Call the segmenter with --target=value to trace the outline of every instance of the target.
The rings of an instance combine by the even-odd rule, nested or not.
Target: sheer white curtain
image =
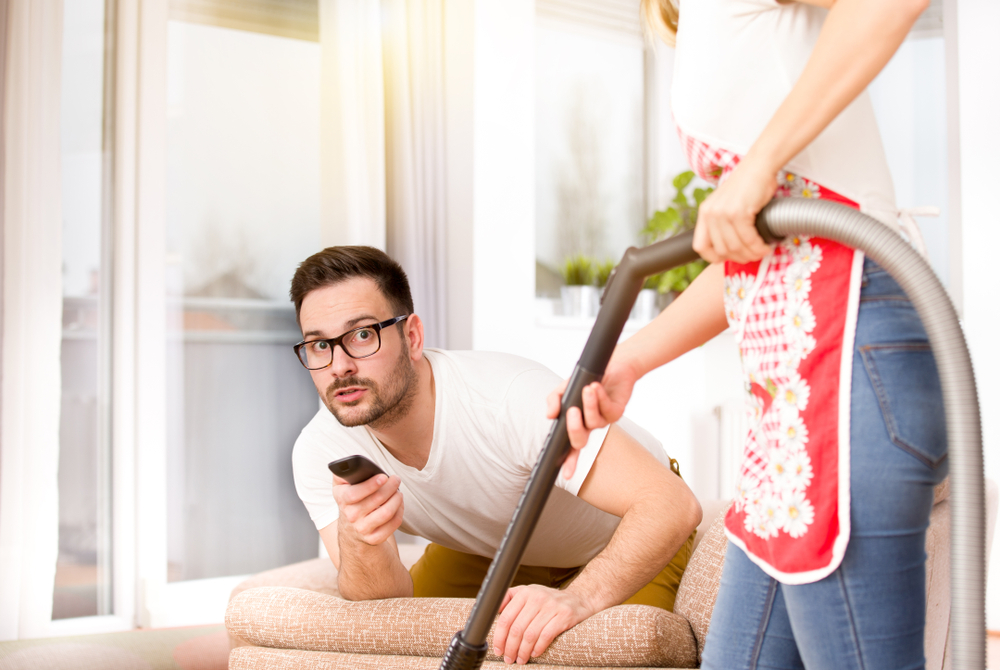
[[[61,249],[60,160],[60,72],[62,33],[62,0],[0,0],[0,35],[3,41],[3,124],[0,135],[3,170],[2,237],[3,241],[2,370],[0,453],[0,641],[45,635],[50,620],[58,544],[58,479],[62,278],[59,254],[51,251]]]
[[[371,0],[319,0],[320,41],[322,46],[321,78],[321,239],[324,246],[343,245],[368,245],[385,249],[385,135],[380,4]]]
[[[427,346],[445,347],[447,334],[445,281],[446,237],[444,90],[444,0],[383,0],[383,45],[386,122],[387,252],[400,263],[408,273],[416,311],[424,320]]]
[[[444,89],[444,0],[320,0],[320,37],[323,51],[322,70],[322,237],[324,245],[365,244],[380,247],[401,263],[409,275],[416,310],[425,322],[427,345],[446,347],[445,257],[446,253]]]

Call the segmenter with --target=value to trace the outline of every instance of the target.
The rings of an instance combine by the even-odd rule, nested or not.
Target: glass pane
[[[298,433],[318,410],[318,399],[308,374],[297,361],[291,346],[301,339],[287,289],[297,264],[319,249],[319,44],[315,42],[171,20],[168,37],[168,202],[167,206],[168,286],[168,581],[175,581],[251,573],[317,556],[318,535],[294,490],[290,453]]]
[[[638,231],[642,229],[643,157],[644,54],[641,42],[604,38],[598,34],[576,33],[540,25],[536,27],[536,247],[537,261],[536,288],[540,295],[558,295],[559,271],[567,257],[581,253],[598,261],[619,260],[626,247],[639,243]]]
[[[107,290],[110,286],[105,241],[105,138],[104,125],[105,65],[105,0],[76,0],[65,5],[62,67],[61,137],[63,232],[63,318],[59,488],[59,548],[53,604],[53,620],[110,613],[111,592],[110,569],[111,551],[108,404],[109,342]]]

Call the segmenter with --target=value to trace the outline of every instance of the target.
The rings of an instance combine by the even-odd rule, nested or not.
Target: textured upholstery
[[[441,657],[454,633],[463,627],[473,604],[473,599],[413,598],[350,602],[335,597],[287,587],[265,587],[245,591],[232,601],[227,612],[226,624],[230,632],[256,646],[348,653],[369,653],[376,650],[380,654]],[[562,634],[537,661],[556,665],[598,667],[612,665],[671,667],[695,667],[696,649],[687,620],[661,609],[642,605],[622,605],[601,612]],[[488,660],[502,660],[491,653]],[[492,649],[492,632],[488,642]]]
[[[931,520],[926,539],[926,551],[928,558],[926,564],[926,593],[925,656],[927,668],[943,668],[950,620],[950,553],[949,548],[951,523],[950,514],[950,504],[947,499],[943,499],[932,508]]]
[[[348,654],[315,652],[309,651],[246,647],[232,651],[228,670],[438,670],[441,658],[408,656],[394,656],[374,654]],[[595,670],[591,667],[556,665],[531,662],[534,670]],[[495,661],[486,661],[481,667],[487,670],[508,670],[513,666]],[[661,668],[639,667],[633,670],[665,670]]]
[[[231,670],[339,670],[344,669],[435,670],[451,636],[462,628],[473,601],[466,599],[396,599],[352,603],[336,598],[336,572],[327,559],[317,559],[257,575],[235,588],[226,619],[231,634],[245,639],[251,646],[236,647],[230,654]],[[632,666],[660,669],[696,667],[708,630],[719,584],[727,544],[722,525],[728,502],[706,500],[696,546],[679,588],[674,614],[644,606],[619,606],[602,612],[560,636],[534,666],[540,670]],[[950,667],[946,645],[949,620],[950,514],[947,481],[937,489],[927,539],[927,629],[925,640],[927,667],[935,670]],[[987,488],[987,526],[991,539],[998,498],[996,484],[990,481]],[[491,655],[482,667],[494,670],[507,666]],[[252,588],[267,585],[287,588]]]
[[[337,584],[337,570],[329,559],[322,558],[308,560],[256,574],[237,585],[230,594],[230,601],[246,590],[263,586],[286,586],[307,590],[332,596],[340,596]]]
[[[688,621],[696,639],[698,658],[700,660],[719,587],[728,540],[724,533],[724,519],[730,505],[716,506],[717,511],[702,539],[696,548],[683,575],[675,603],[674,612]]]

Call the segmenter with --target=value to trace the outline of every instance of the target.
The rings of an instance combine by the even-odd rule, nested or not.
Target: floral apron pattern
[[[841,563],[849,535],[850,411],[851,366],[863,254],[830,240],[798,236],[785,239],[763,260],[745,265],[727,261],[724,302],[727,317],[740,349],[749,428],[734,503],[726,517],[726,535],[769,575],[787,584],[808,583],[825,577]],[[681,133],[681,139],[694,172],[710,183],[722,183],[739,162],[739,155],[712,147]],[[798,175],[782,171],[776,196],[829,199],[857,207],[853,202]]]

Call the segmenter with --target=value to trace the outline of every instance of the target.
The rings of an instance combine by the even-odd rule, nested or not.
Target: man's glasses
[[[332,364],[334,349],[338,344],[349,357],[356,359],[369,357],[378,352],[381,346],[381,331],[403,320],[408,319],[408,315],[395,317],[379,323],[358,327],[344,333],[338,337],[330,339],[319,339],[300,342],[294,346],[294,350],[302,365],[309,370],[316,370],[325,368]]]

